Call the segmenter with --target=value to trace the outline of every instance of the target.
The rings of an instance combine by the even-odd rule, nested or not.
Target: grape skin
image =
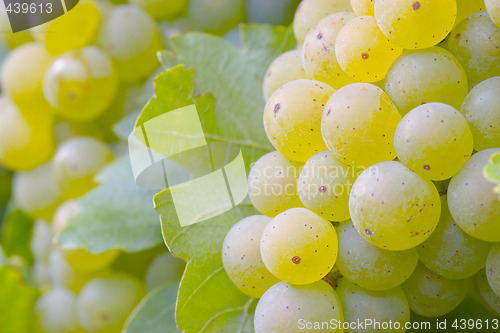
[[[190,0],[188,7],[188,16],[193,25],[199,30],[222,35],[243,21],[244,11],[244,0]]]
[[[493,0],[484,0],[487,11],[492,20],[496,23],[497,26],[500,27],[500,3],[497,2],[499,1]]]
[[[83,332],[78,321],[76,310],[77,295],[74,293],[68,290],[60,288],[56,288],[41,296],[36,302],[34,306],[34,310],[36,314],[40,324],[44,331],[54,333],[76,333]]]
[[[186,8],[189,0],[131,0],[130,3],[143,8],[154,19],[158,21],[169,21],[173,19],[182,14],[182,13]]]
[[[370,16],[374,16],[374,6],[375,0],[350,0],[350,2],[354,12],[355,13],[359,16],[366,16],[366,15]]]
[[[457,17],[455,23],[455,27],[465,19],[471,15],[476,13],[486,11],[485,2],[489,1],[487,0],[457,0]]]
[[[487,273],[485,270],[481,270],[481,271],[477,273],[474,279],[475,285],[475,290],[478,294],[480,302],[482,303],[484,307],[493,313],[500,316],[500,298],[492,289],[487,279]]]
[[[496,243],[491,249],[488,255],[486,263],[486,275],[490,286],[497,296],[500,297],[500,243]]]
[[[34,223],[30,243],[30,248],[35,260],[38,261],[48,261],[50,253],[52,243],[51,226],[48,222],[42,219],[37,219]]]

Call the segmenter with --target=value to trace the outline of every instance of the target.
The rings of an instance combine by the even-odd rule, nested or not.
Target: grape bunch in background
[[[500,9],[497,1],[437,0],[303,0],[295,13],[293,28],[298,48],[278,56],[270,66],[263,82],[266,104],[263,114],[264,127],[269,140],[276,150],[260,158],[250,170],[248,181],[250,201],[261,215],[250,216],[235,224],[225,238],[222,249],[224,268],[235,285],[246,294],[260,299],[255,312],[255,332],[302,332],[299,323],[329,322],[333,319],[349,322],[368,319],[399,324],[403,332],[411,312],[424,317],[437,317],[449,313],[470,293],[495,315],[500,316],[500,198],[482,172],[493,156],[500,152]],[[372,327],[362,332],[376,332]],[[323,327],[313,331],[328,331]]]

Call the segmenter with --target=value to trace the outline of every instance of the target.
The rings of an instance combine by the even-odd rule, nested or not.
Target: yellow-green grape
[[[157,23],[141,8],[133,5],[120,5],[114,7],[110,12],[101,26],[98,35],[98,43],[109,55],[114,61],[121,79],[127,82],[133,82],[144,78],[151,74],[159,65],[156,53],[163,48],[163,43]]]
[[[133,277],[124,275],[106,278],[96,278],[89,281],[82,289],[77,300],[77,312],[80,323],[87,331],[98,333],[108,333],[121,332],[125,321],[132,310],[139,302],[145,293],[145,288],[142,283],[138,281]]]
[[[51,227],[49,223],[43,219],[37,219],[34,224],[30,242],[30,248],[33,255],[35,261],[42,261],[47,262],[50,254],[52,243]]]
[[[488,181],[483,175],[483,171],[485,167],[489,162],[491,157],[494,153],[500,152],[500,149],[492,149],[484,150],[473,155],[454,178],[452,179],[448,188],[448,203],[451,215],[458,225],[468,234],[480,240],[492,242],[500,242],[500,205],[500,199],[497,193],[494,192],[494,184]]]
[[[223,34],[235,27],[244,20],[244,0],[190,0],[188,8],[188,17],[196,29],[222,35]]]
[[[482,271],[478,272],[474,279],[475,285],[475,291],[476,291],[480,301],[484,307],[493,313],[500,316],[500,298],[492,289],[487,279],[486,274],[487,274],[485,270],[480,270]]]
[[[158,256],[152,261],[147,270],[145,280],[146,285],[148,290],[151,290],[161,285],[166,285],[174,282],[179,281],[183,273],[185,266],[185,262],[182,260],[173,256],[171,253],[167,252]]]
[[[470,16],[459,24],[452,30],[448,43],[448,49],[456,56],[463,66],[471,85],[475,85],[489,78],[496,76],[500,76],[500,28],[494,23],[486,12],[481,12]]]
[[[357,179],[350,194],[350,212],[353,223],[359,233],[371,243],[383,249],[399,251],[413,248],[427,239],[436,227],[440,217],[440,198],[437,190],[433,183],[422,178],[399,162],[390,161],[376,164],[365,170]]]
[[[444,49],[437,47],[406,53],[396,60],[387,74],[385,85],[385,90],[389,95],[402,115],[404,115],[416,107],[425,103],[435,102],[439,102],[447,104],[459,110],[468,92],[468,84],[467,77],[463,68],[460,63],[451,53]]]
[[[326,103],[335,90],[326,84],[313,80],[302,79],[289,82],[284,85],[274,92],[267,102],[264,111],[264,125],[267,136],[274,147],[288,159],[301,162],[305,162],[313,155],[327,148],[323,140],[321,133],[321,116]]]
[[[45,332],[56,333],[82,333],[84,332],[78,321],[76,310],[77,295],[71,291],[61,288],[56,288],[38,298],[34,306],[34,311],[41,326]]]
[[[314,332],[326,332],[339,333],[344,331],[340,328],[312,326],[325,322],[329,323],[333,321],[337,323],[344,320],[343,312],[340,303],[339,297],[329,284],[323,281],[318,281],[312,284],[299,286],[295,285],[291,285],[285,282],[279,282],[268,290],[258,302],[255,312],[254,321],[255,333],[299,333],[308,330],[314,329]]]
[[[393,142],[394,134],[401,117],[398,111],[389,97],[383,90],[374,85],[366,83],[354,83],[340,89],[332,95],[324,109],[321,126],[322,134],[326,144],[335,154],[339,161],[353,166],[365,168],[379,162],[391,160],[396,157]]]
[[[48,52],[53,55],[58,55],[67,51],[80,49],[92,44],[96,36],[101,21],[101,17],[98,8],[93,0],[82,0],[73,8],[66,13],[44,24],[36,26],[32,29],[32,33],[35,39],[43,44]]]
[[[457,13],[457,5],[456,0],[376,0],[374,8],[375,17],[380,28],[385,35],[396,44],[406,49],[420,49],[429,47],[437,44],[443,40],[451,30],[455,22]]]
[[[272,94],[281,86],[288,82],[300,79],[307,79],[308,77],[304,70],[301,59],[300,50],[291,50],[280,55],[272,62],[267,71],[263,83],[263,92],[266,102]]]
[[[350,0],[350,2],[354,12],[355,13],[360,16],[374,16],[374,6],[375,0]]]
[[[345,85],[356,82],[356,80],[345,73],[338,63],[335,51],[335,43],[338,33],[345,24],[357,16],[351,12],[341,12],[330,15],[324,18],[310,30],[305,39],[302,49],[302,61],[305,71],[308,75],[316,80],[329,84],[333,88],[338,89]]]
[[[254,207],[262,214],[273,217],[288,209],[302,206],[297,190],[297,183],[302,165],[298,163],[290,161],[280,153],[276,151],[262,156],[251,168],[248,179],[248,183],[249,197]]]
[[[23,44],[33,41],[33,38],[29,31],[25,30],[14,33],[12,30],[9,19],[7,13],[2,4],[0,8],[1,8],[0,13],[0,44],[9,49],[13,49]]]
[[[476,13],[486,11],[485,1],[487,4],[488,0],[457,0],[457,15],[455,25],[456,26],[471,15]]]
[[[441,196],[441,216],[437,227],[428,239],[417,247],[420,259],[428,268],[442,276],[449,279],[464,279],[472,276],[485,267],[486,259],[492,244],[474,238],[463,232],[453,219],[449,211],[447,200],[447,196]]]
[[[486,275],[489,283],[492,289],[496,295],[500,297],[500,243],[496,243],[491,249],[488,255],[486,263]]]
[[[345,330],[346,332],[375,333],[381,332],[385,333],[396,332],[404,332],[406,323],[410,321],[410,310],[409,305],[403,290],[399,287],[383,291],[372,291],[364,289],[343,278],[338,281],[338,286],[336,290],[340,299],[346,323],[355,323],[359,321],[366,323],[366,325]],[[366,320],[371,320],[372,324],[367,324]],[[390,322],[392,327],[385,327]],[[379,323],[380,327],[375,324]]]
[[[300,174],[298,182],[298,193],[303,205],[325,219],[331,221],[343,221],[350,218],[349,211],[349,195],[352,187],[357,177],[362,170],[344,164],[337,160],[334,153],[330,149],[316,154],[310,158],[304,166]]]
[[[31,269],[31,276],[34,286],[41,291],[46,291],[52,288],[52,284],[50,274],[50,268],[48,262],[40,261],[35,259],[35,260]]]
[[[188,0],[130,0],[130,3],[134,4],[145,9],[148,14],[154,19],[158,21],[169,21],[176,18],[184,12],[187,7]]]
[[[51,165],[52,174],[56,182],[68,198],[73,198],[81,196],[97,185],[94,181],[95,174],[113,159],[111,149],[105,144],[95,139],[88,137],[75,137],[61,143],[57,149]]]
[[[336,231],[332,225],[316,214],[305,208],[293,208],[280,214],[271,220],[263,230],[260,248],[263,261],[268,270],[282,281],[294,284],[308,284],[320,280],[334,267],[338,250],[338,240]]]
[[[467,161],[472,154],[473,148],[473,140],[472,133],[463,115],[451,106],[441,103],[428,103],[417,107],[404,116],[397,128],[394,139],[395,149],[399,160],[418,175],[431,180],[444,180],[454,176]]]
[[[393,251],[385,250],[375,246],[367,241],[358,233],[351,221],[339,225],[339,251],[336,266],[342,274],[344,278],[364,288],[371,290],[386,290],[394,288],[398,286],[411,276],[418,262],[418,255],[415,248],[402,251]]]
[[[261,215],[255,215],[244,218],[233,226],[225,237],[222,248],[222,259],[224,268],[233,283],[244,293],[255,298],[260,298],[264,293],[268,289],[279,281],[275,276],[271,274],[264,264],[262,260],[260,249],[260,244],[262,233],[271,218]]]
[[[484,81],[475,86],[468,94],[462,106],[461,112],[465,117],[470,127],[472,132],[475,150],[479,151],[496,147],[500,147],[500,107],[500,77],[495,77]]]
[[[422,264],[420,262],[411,277],[402,284],[403,291],[405,292],[411,310],[420,315],[428,317],[435,317],[443,315],[451,311],[460,304],[467,292],[468,288],[468,280],[451,280],[443,277],[431,271]]]
[[[402,53],[403,49],[395,44],[381,32],[374,17],[370,16],[361,16],[353,19],[346,23],[338,33],[335,43],[335,52],[338,62],[343,70],[349,75],[357,80],[367,82],[374,82],[382,80],[393,63],[399,56]]]
[[[48,265],[49,274],[50,280],[52,286],[57,287],[65,288],[78,293],[85,284],[90,278],[89,274],[84,274],[80,272],[76,272],[69,264],[66,258],[58,247],[52,247],[49,258]]]
[[[500,3],[496,0],[484,0],[485,5],[488,13],[492,20],[500,27]]]
[[[302,45],[308,33],[311,29],[314,26],[322,19],[329,15],[341,12],[352,12],[352,8],[349,0],[302,0],[295,13],[293,24],[293,31],[298,43]]]

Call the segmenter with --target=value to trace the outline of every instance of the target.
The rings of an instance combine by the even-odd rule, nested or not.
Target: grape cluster
[[[269,140],[276,150],[260,158],[252,167],[248,181],[250,201],[261,214],[248,217],[234,225],[225,238],[222,253],[224,267],[230,278],[243,293],[259,299],[254,318],[255,332],[302,332],[306,322],[317,332],[343,331],[343,327],[313,326],[333,320],[351,322],[368,319],[399,324],[391,329],[368,328],[362,332],[405,331],[411,311],[421,316],[436,317],[450,312],[460,304],[469,291],[496,315],[500,316],[500,198],[482,172],[492,156],[500,151],[500,15],[498,1],[418,0],[303,0],[296,11],[293,26],[298,49],[279,55],[270,66],[264,78],[264,127]],[[344,326],[346,332],[359,332]]]

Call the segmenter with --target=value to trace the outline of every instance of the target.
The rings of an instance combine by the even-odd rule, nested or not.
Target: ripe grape
[[[500,76],[485,80],[474,87],[467,96],[462,106],[462,112],[466,118],[472,131],[474,142],[474,146],[475,150],[479,151],[492,148],[500,147],[500,108],[497,107],[500,105]]]
[[[188,4],[188,0],[132,0],[128,3],[130,3],[143,8],[152,18],[158,21],[169,21],[176,18],[184,12]]]
[[[75,271],[69,264],[66,258],[58,247],[52,247],[49,258],[48,267],[50,279],[52,286],[65,288],[71,290],[75,292],[79,292],[83,285],[88,281],[89,277],[87,274],[77,273]]]
[[[48,262],[40,261],[35,260],[31,269],[31,276],[34,286],[41,291],[45,291],[50,289],[52,284],[50,273],[50,268]]]
[[[403,283],[402,288],[405,293],[410,306],[411,310],[420,315],[428,317],[435,317],[443,315],[451,311],[460,304],[467,292],[468,288],[468,280],[451,280],[443,277],[427,269],[424,265],[420,263],[415,270],[411,277]]]
[[[292,50],[282,54],[275,59],[273,61],[267,70],[263,85],[263,92],[266,102],[274,92],[283,85],[288,82],[300,79],[307,79],[308,77],[305,72],[301,60],[300,51],[296,50]]]
[[[350,12],[341,12],[330,15],[324,18],[310,30],[305,39],[302,49],[302,61],[305,72],[311,77],[319,81],[326,83],[336,89],[340,88],[345,85],[356,82],[356,80],[345,73],[339,64],[335,52],[335,43],[338,33],[345,24],[357,16]]]
[[[361,16],[353,19],[346,23],[338,33],[335,43],[335,54],[342,69],[349,75],[357,80],[368,82],[375,82],[384,79],[388,70],[401,53],[403,49],[396,45],[381,32],[375,19],[371,16]]]
[[[354,83],[340,89],[332,95],[324,109],[321,126],[323,137],[327,145],[335,154],[339,161],[357,167],[367,167],[379,162],[391,160],[396,157],[393,142],[394,134],[401,117],[388,95],[381,89],[374,85],[366,83]]]
[[[487,279],[486,274],[487,274],[485,270],[481,270],[481,271],[477,273],[474,279],[475,285],[475,290],[478,294],[480,302],[482,303],[485,308],[489,310],[493,313],[500,316],[500,298],[492,289]]]
[[[260,243],[263,230],[271,218],[261,215],[254,215],[245,218],[234,225],[225,237],[222,249],[222,259],[224,268],[232,281],[242,292],[252,297],[259,298],[264,294],[264,292],[279,281],[276,277],[272,275],[263,263],[260,250]]]
[[[457,7],[456,0],[376,0],[374,7],[375,17],[380,28],[385,35],[396,44],[407,49],[420,49],[430,47],[437,44],[443,40],[451,30],[455,22],[457,13]]]
[[[292,208],[302,206],[297,190],[297,182],[302,165],[298,163],[289,161],[280,153],[276,151],[262,156],[251,168],[248,179],[248,185],[249,197],[254,207],[261,213],[273,217],[286,210]]]
[[[473,148],[473,140],[472,133],[463,115],[452,107],[441,103],[428,103],[417,107],[404,116],[396,130],[394,142],[396,152],[399,160],[410,169],[424,178],[432,180],[444,180],[454,176],[467,161],[472,154]]]
[[[41,326],[45,332],[56,333],[79,333],[83,331],[78,321],[76,310],[77,295],[71,291],[61,288],[56,288],[41,296],[35,303],[34,308],[36,315]]]
[[[342,224],[339,228],[339,252],[336,265],[339,270],[346,279],[364,288],[371,290],[386,290],[394,288],[398,286],[402,283],[413,273],[418,261],[418,255],[415,248],[402,251],[391,251],[382,249],[373,245],[367,241],[358,233],[351,221]]]
[[[440,216],[440,198],[435,186],[430,182],[420,177],[399,162],[390,161],[376,164],[364,171],[357,179],[352,189],[349,202],[351,218],[358,232],[371,243],[384,249],[397,251],[409,249],[425,241],[436,227]]]
[[[280,214],[271,220],[263,230],[260,248],[264,264],[270,272],[283,281],[294,284],[308,284],[320,280],[334,267],[338,250],[338,240],[336,232],[332,225],[311,211],[304,208],[292,208]]]
[[[343,221],[350,218],[349,211],[349,195],[354,182],[361,170],[344,164],[338,161],[331,150],[326,150],[311,157],[304,166],[300,174],[298,182],[298,193],[303,205],[325,219],[331,221]]]
[[[496,25],[500,27],[500,4],[498,1],[494,0],[484,0],[485,5],[488,13],[491,18],[496,24]]]
[[[500,243],[496,243],[491,249],[488,255],[486,263],[486,275],[489,283],[492,289],[496,295],[500,297]]]
[[[314,154],[327,148],[323,140],[321,133],[321,114],[326,103],[335,90],[326,84],[313,80],[302,79],[289,82],[284,85],[274,92],[267,102],[264,111],[264,125],[267,136],[275,148],[290,160],[305,162]]]
[[[158,256],[152,261],[147,270],[145,279],[146,285],[148,290],[151,290],[161,285],[164,285],[178,281],[182,275],[185,267],[185,263],[184,261],[173,256],[171,253],[167,252]]]
[[[269,332],[278,333],[299,333],[304,331],[304,328],[301,329],[301,324],[330,322],[332,320],[343,321],[343,314],[337,293],[325,281],[317,281],[316,283],[301,286],[291,285],[285,282],[279,282],[266,291],[258,303],[255,312],[254,321],[255,333],[265,333]],[[330,331],[328,327],[315,328],[316,332]],[[334,333],[339,333],[344,330],[340,329],[331,330]]]
[[[464,279],[472,276],[485,266],[486,262],[486,258],[491,247],[491,243],[481,241],[470,236],[463,232],[453,219],[449,211],[447,200],[447,196],[441,196],[441,216],[437,227],[427,240],[417,247],[420,259],[429,269],[446,278],[451,279]]]
[[[437,47],[433,47],[428,49],[415,51],[402,55],[399,59],[395,61],[387,75],[385,83],[385,90],[389,95],[402,115],[404,115],[416,107],[425,103],[435,102],[439,102],[447,104],[459,110],[468,92],[468,84],[467,77],[460,63],[451,53],[444,49]]]
[[[190,0],[188,8],[188,17],[196,29],[208,32],[222,35],[243,21],[244,13],[244,0]]]
[[[46,221],[42,219],[37,219],[34,224],[31,238],[30,243],[30,248],[34,258],[37,261],[48,261],[50,253],[52,242],[51,228],[50,224]]]
[[[485,2],[489,1],[487,0],[457,0],[457,16],[454,27],[456,26],[471,15],[476,13],[486,11]]]
[[[458,225],[468,234],[483,241],[496,242],[500,241],[500,206],[500,199],[497,193],[494,192],[494,184],[485,179],[483,175],[483,170],[488,163],[493,153],[500,152],[500,149],[488,149],[474,154],[451,181],[448,190],[448,203],[451,215]]]
[[[350,0],[350,2],[354,12],[355,13],[359,16],[374,16],[374,6],[375,0]]]

